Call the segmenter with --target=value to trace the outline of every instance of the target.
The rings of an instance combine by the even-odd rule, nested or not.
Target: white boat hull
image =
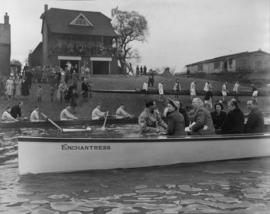
[[[167,165],[182,163],[203,162],[210,161],[234,159],[258,157],[270,156],[270,134],[254,135],[246,136],[242,135],[236,136],[220,136],[197,138],[199,137],[190,137],[174,139],[173,138],[139,139],[80,139],[46,138],[18,137],[18,152],[19,174],[62,172],[66,172],[121,168],[130,168],[154,166]]]

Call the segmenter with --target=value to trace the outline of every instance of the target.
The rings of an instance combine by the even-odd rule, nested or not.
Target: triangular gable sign
[[[86,17],[83,13],[81,13],[69,24],[79,26],[92,26],[93,28],[93,25]]]

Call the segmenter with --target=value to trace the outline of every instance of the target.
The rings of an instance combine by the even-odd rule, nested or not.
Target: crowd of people
[[[236,99],[234,98],[229,101],[227,111],[225,111],[221,100],[214,105],[214,110],[210,112],[201,98],[195,97],[192,101],[192,107],[188,111],[184,108],[179,100],[167,99],[167,105],[164,109],[163,114],[160,113],[154,100],[150,100],[145,103],[145,108],[138,117],[138,123],[140,127],[141,133],[160,134],[165,134],[176,137],[188,135],[202,135],[225,134],[258,133],[262,133],[264,130],[264,120],[262,112],[258,109],[257,101],[253,99],[247,100],[247,107],[250,111],[246,120],[242,111],[239,107]],[[6,122],[13,122],[18,121],[23,118],[22,111],[23,102],[19,101],[16,105],[7,107],[3,113],[1,119]],[[78,120],[79,118],[74,114],[76,106],[72,105],[69,105],[60,112],[60,121],[73,120]],[[91,114],[91,120],[97,120],[107,118],[109,111],[102,111],[102,107],[99,103],[93,110]],[[114,118],[118,119],[129,118],[134,118],[134,116],[126,111],[124,104],[121,104],[115,112]],[[30,115],[30,121],[35,122],[44,120],[47,117],[41,117],[38,105],[37,105]]]
[[[155,132],[158,133],[163,133],[174,136],[183,136],[187,134],[194,135],[230,134],[253,133],[262,133],[264,130],[264,120],[262,112],[258,109],[257,101],[253,99],[247,100],[247,107],[250,111],[246,121],[243,113],[239,107],[236,99],[234,98],[229,101],[227,112],[224,111],[223,105],[221,100],[214,105],[214,111],[210,112],[201,99],[195,96],[192,101],[192,109],[187,112],[182,107],[180,102],[169,99],[166,107],[164,110],[163,119],[157,108],[155,101],[148,101],[143,112],[139,115],[138,122],[143,133]]]
[[[213,91],[214,89],[212,85],[209,81],[206,81],[202,90],[204,93],[204,103],[208,105],[211,109],[213,106]],[[224,82],[221,87],[220,90],[220,95],[222,96],[222,100],[225,105],[227,102],[227,97],[230,92],[228,87],[228,83]],[[176,100],[180,97],[183,87],[182,87],[179,79],[176,79],[175,83],[173,85],[172,89],[175,95]],[[154,75],[150,75],[148,79],[148,82],[144,82],[142,88],[146,96],[148,93],[149,87],[153,87],[154,85]],[[196,97],[198,93],[197,89],[197,85],[196,81],[191,81],[189,90],[190,96],[192,101],[194,97]],[[231,93],[238,102],[239,100],[239,93],[240,93],[239,89],[240,85],[238,80],[237,80],[233,86]],[[164,86],[162,81],[159,81],[157,87],[159,95],[159,101],[163,99],[164,93]],[[251,93],[252,99],[256,100],[257,102],[257,99],[259,92],[257,88],[252,83],[251,87],[252,91]],[[215,90],[218,91],[218,89]]]
[[[45,83],[49,85],[50,99],[52,102],[56,100],[61,103],[65,102],[69,103],[73,103],[75,105],[80,92],[83,98],[86,99],[91,97],[90,71],[87,66],[82,66],[79,73],[77,66],[73,66],[67,63],[65,70],[58,66],[53,67],[44,66],[44,68],[38,67],[33,68],[25,67],[22,73],[11,73],[7,80],[4,82],[1,78],[0,83],[0,91],[3,92],[7,99],[10,100],[13,98],[21,99],[30,95],[32,83],[37,83],[37,88],[32,92],[36,98],[37,103],[41,103],[43,99],[44,85],[41,83]]]
[[[180,81],[177,78],[172,88],[175,94],[175,100],[167,99],[164,95],[164,90],[162,81],[158,83],[158,90],[159,94],[158,101],[161,102],[167,101],[167,105],[162,115],[159,113],[155,101],[148,101],[143,112],[139,115],[138,122],[141,128],[142,133],[152,132],[159,133],[165,133],[169,135],[178,136],[189,134],[226,134],[262,132],[264,125],[263,116],[258,108],[257,103],[258,89],[252,84],[252,97],[247,103],[247,108],[251,111],[245,124],[244,114],[239,107],[239,89],[240,85],[237,80],[232,89],[234,98],[227,103],[227,98],[229,91],[227,81],[222,84],[220,92],[222,96],[222,100],[220,100],[213,105],[213,87],[209,81],[206,81],[203,88],[204,94],[204,100],[197,97],[196,81],[191,81],[189,90],[192,103],[192,108],[187,111],[179,100],[182,88]],[[22,75],[14,73],[6,80],[5,89],[5,93],[8,100],[14,97],[28,96],[33,82],[37,82],[36,95],[36,105],[29,117],[30,121],[34,122],[47,119],[40,117],[39,106],[43,101],[43,82],[50,84],[50,99],[52,102],[56,99],[61,103],[66,102],[68,105],[60,112],[60,120],[77,120],[78,118],[74,114],[79,94],[85,99],[91,98],[90,71],[87,66],[82,66],[79,71],[77,67],[68,63],[64,70],[60,67],[28,68],[24,69]],[[7,107],[1,117],[2,121],[14,122],[22,119],[22,112],[21,108],[24,102],[20,101],[16,105]],[[102,107],[99,103],[91,113],[91,119],[96,120],[107,117],[109,113],[108,111],[102,111]],[[135,116],[126,111],[123,103],[115,112],[114,116],[116,119],[131,118]],[[148,87],[154,87],[154,75],[150,75],[147,83],[142,84],[147,95]],[[139,75],[144,75],[147,70],[146,66],[142,67],[137,66],[136,71]],[[226,111],[223,110],[226,106]]]

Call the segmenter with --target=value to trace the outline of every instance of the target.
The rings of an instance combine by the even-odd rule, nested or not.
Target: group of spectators
[[[14,74],[16,73],[11,73],[7,80],[5,82],[1,78],[0,83],[0,91],[6,95],[7,99],[11,99],[15,97],[20,99],[22,96],[26,96],[30,95],[30,90],[33,82],[37,82],[37,89],[33,92],[35,96],[38,103],[42,102],[44,89],[42,83],[49,83],[49,89],[50,99],[52,102],[56,100],[55,99],[61,103],[66,102],[72,105],[77,106],[77,98],[79,97],[80,93],[84,99],[91,97],[90,70],[87,66],[81,66],[80,72],[75,64],[75,66],[69,65],[67,62],[67,66],[63,69],[59,67],[44,66],[43,68],[39,67],[29,68],[31,67],[25,67],[22,73]]]
[[[182,106],[180,101],[168,99],[167,105],[162,116],[158,110],[155,101],[147,101],[145,109],[140,115],[138,120],[142,133],[161,133],[176,136],[182,136],[187,134],[194,135],[228,134],[255,133],[262,133],[264,130],[264,120],[262,112],[258,108],[256,100],[252,99],[247,101],[247,107],[249,111],[246,121],[243,113],[239,107],[236,99],[234,98],[229,101],[227,112],[224,111],[222,100],[218,102],[214,105],[214,111],[210,112],[205,106],[204,102],[196,96],[192,101],[192,108],[187,111]]]
[[[8,100],[12,99],[13,97],[20,98],[23,96],[27,96],[30,94],[30,90],[32,85],[32,73],[27,71],[22,74],[24,75],[17,73],[11,73],[9,77],[6,80],[2,79],[4,78],[0,79],[0,89],[1,95],[5,95]]]
[[[206,81],[202,90],[203,90],[204,94],[204,101],[211,109],[213,106],[213,88],[212,84],[208,81]],[[175,98],[178,99],[182,93],[181,92],[183,88],[182,87],[179,79],[176,79],[176,80],[172,88],[173,91],[175,95]],[[221,87],[220,94],[222,96],[222,100],[225,105],[226,103],[228,94],[230,93],[228,87],[228,83],[224,82]],[[154,85],[154,75],[150,75],[148,79],[148,83],[146,82],[143,83],[142,89],[145,93],[145,95],[147,95],[149,87],[153,87]],[[197,96],[197,85],[196,81],[192,81],[190,84],[189,92],[190,94],[191,100],[195,97]],[[235,99],[239,101],[239,93],[240,93],[239,89],[240,85],[238,81],[236,81],[232,89],[232,93],[231,93],[234,97]],[[160,81],[158,84],[159,101],[163,97],[164,93],[164,87],[162,82]],[[252,90],[252,99],[253,99],[257,101],[258,93],[259,93],[257,88],[252,84],[251,86]]]

